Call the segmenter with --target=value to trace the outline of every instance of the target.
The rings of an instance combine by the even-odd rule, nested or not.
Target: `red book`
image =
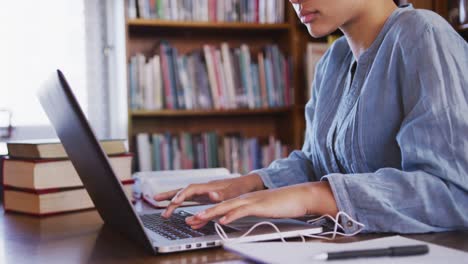
[[[36,190],[32,189],[18,188],[4,186],[4,208],[6,212],[17,212],[31,215],[40,216],[53,215],[63,213],[85,210],[94,208],[94,205],[86,190],[82,187],[78,187],[55,189]],[[128,180],[121,183],[128,198],[131,200],[132,192],[133,180]]]
[[[217,14],[216,16],[217,10],[217,3],[216,5],[217,0],[209,0],[208,5],[209,5],[208,7],[209,21],[212,22],[216,22],[217,20]]]
[[[215,48],[211,47],[211,56],[215,75],[216,85],[219,98],[219,105],[220,109],[224,109],[226,105],[225,106],[226,101],[224,99],[225,95],[223,91],[223,85],[221,79],[220,73],[221,69],[220,64],[220,59],[219,54],[216,50]]]

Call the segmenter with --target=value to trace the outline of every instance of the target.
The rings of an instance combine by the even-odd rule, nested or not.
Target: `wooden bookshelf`
[[[266,24],[244,23],[220,22],[216,23],[204,22],[195,22],[173,21],[161,20],[151,19],[153,20],[145,19],[132,19],[127,21],[127,24],[130,30],[138,28],[142,28],[153,27],[159,29],[169,28],[178,29],[204,29],[209,30],[213,29],[220,30],[218,29],[229,30],[242,30],[265,31],[277,31],[275,30],[284,31],[290,29],[290,24],[286,23]]]
[[[293,107],[282,107],[280,108],[275,108],[253,109],[243,109],[221,110],[159,110],[155,111],[141,110],[137,110],[131,111],[132,117],[185,117],[210,116],[225,116],[227,117],[232,116],[255,115],[273,115],[288,114],[292,111]]]
[[[285,0],[285,22],[276,24],[191,22],[148,19],[126,19],[127,60],[138,52],[149,54],[157,42],[162,40],[166,40],[178,49],[180,55],[202,48],[203,43],[218,46],[223,42],[227,42],[232,47],[238,47],[244,43],[248,44],[253,55],[264,46],[272,43],[277,44],[283,53],[292,57],[294,70],[293,76],[294,98],[294,105],[285,107],[261,109],[203,110],[160,110],[154,111],[129,109],[129,136],[131,149],[135,151],[132,140],[137,133],[154,133],[169,132],[173,133],[186,132],[193,133],[214,131],[220,134],[239,133],[249,137],[267,138],[269,135],[273,135],[292,149],[296,149],[302,146],[305,128],[304,111],[306,88],[304,84],[303,70],[305,42],[312,40],[299,27],[296,15],[289,2]]]

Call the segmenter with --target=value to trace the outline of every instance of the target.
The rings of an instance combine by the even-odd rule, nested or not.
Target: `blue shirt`
[[[327,180],[330,184],[339,209],[365,225],[364,232],[388,232],[411,233],[433,232],[468,228],[468,45],[446,21],[435,13],[425,10],[415,10],[411,5],[398,9],[390,16],[373,44],[358,58],[354,79],[350,73],[354,58],[346,39],[342,38],[335,42],[319,63],[313,85],[313,96],[306,106],[306,137],[302,150],[292,152],[288,158],[275,161],[267,168],[253,172],[260,174],[266,187],[273,188],[312,181]],[[342,222],[347,233],[355,232],[358,227],[349,222]]]

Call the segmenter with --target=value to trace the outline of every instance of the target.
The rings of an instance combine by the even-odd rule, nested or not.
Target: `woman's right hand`
[[[163,217],[169,218],[175,209],[179,207],[184,201],[199,201],[217,203],[233,198],[237,197],[243,194],[251,192],[265,189],[263,182],[258,174],[250,174],[241,177],[223,180],[218,180],[200,184],[192,184],[182,189],[173,190],[155,195],[154,198],[157,201],[162,201],[171,199],[171,202],[163,213]]]

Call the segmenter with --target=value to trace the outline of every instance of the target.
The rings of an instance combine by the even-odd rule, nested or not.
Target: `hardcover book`
[[[79,177],[70,160],[41,160],[25,159],[5,158],[3,161],[3,184],[8,187],[12,187],[39,190],[54,188],[81,187],[83,185]],[[121,181],[125,181],[131,179],[131,168],[132,154],[123,154],[109,157],[111,165],[117,176]]]
[[[4,193],[4,207],[6,212],[16,212],[29,214],[39,216],[52,215],[61,213],[77,211],[94,208],[94,205],[90,197],[85,188],[80,187],[76,188],[53,189],[41,190],[14,188],[5,186]],[[132,192],[133,180],[122,181],[124,191],[129,199],[132,200]]]
[[[60,159],[68,157],[60,141],[56,140],[46,139],[48,140],[33,140],[13,141],[7,142],[7,146],[8,152],[10,157],[20,158],[39,159]],[[125,140],[121,139],[115,140],[101,140],[100,143],[102,147],[106,154],[111,155],[122,154],[128,151],[125,142]]]

